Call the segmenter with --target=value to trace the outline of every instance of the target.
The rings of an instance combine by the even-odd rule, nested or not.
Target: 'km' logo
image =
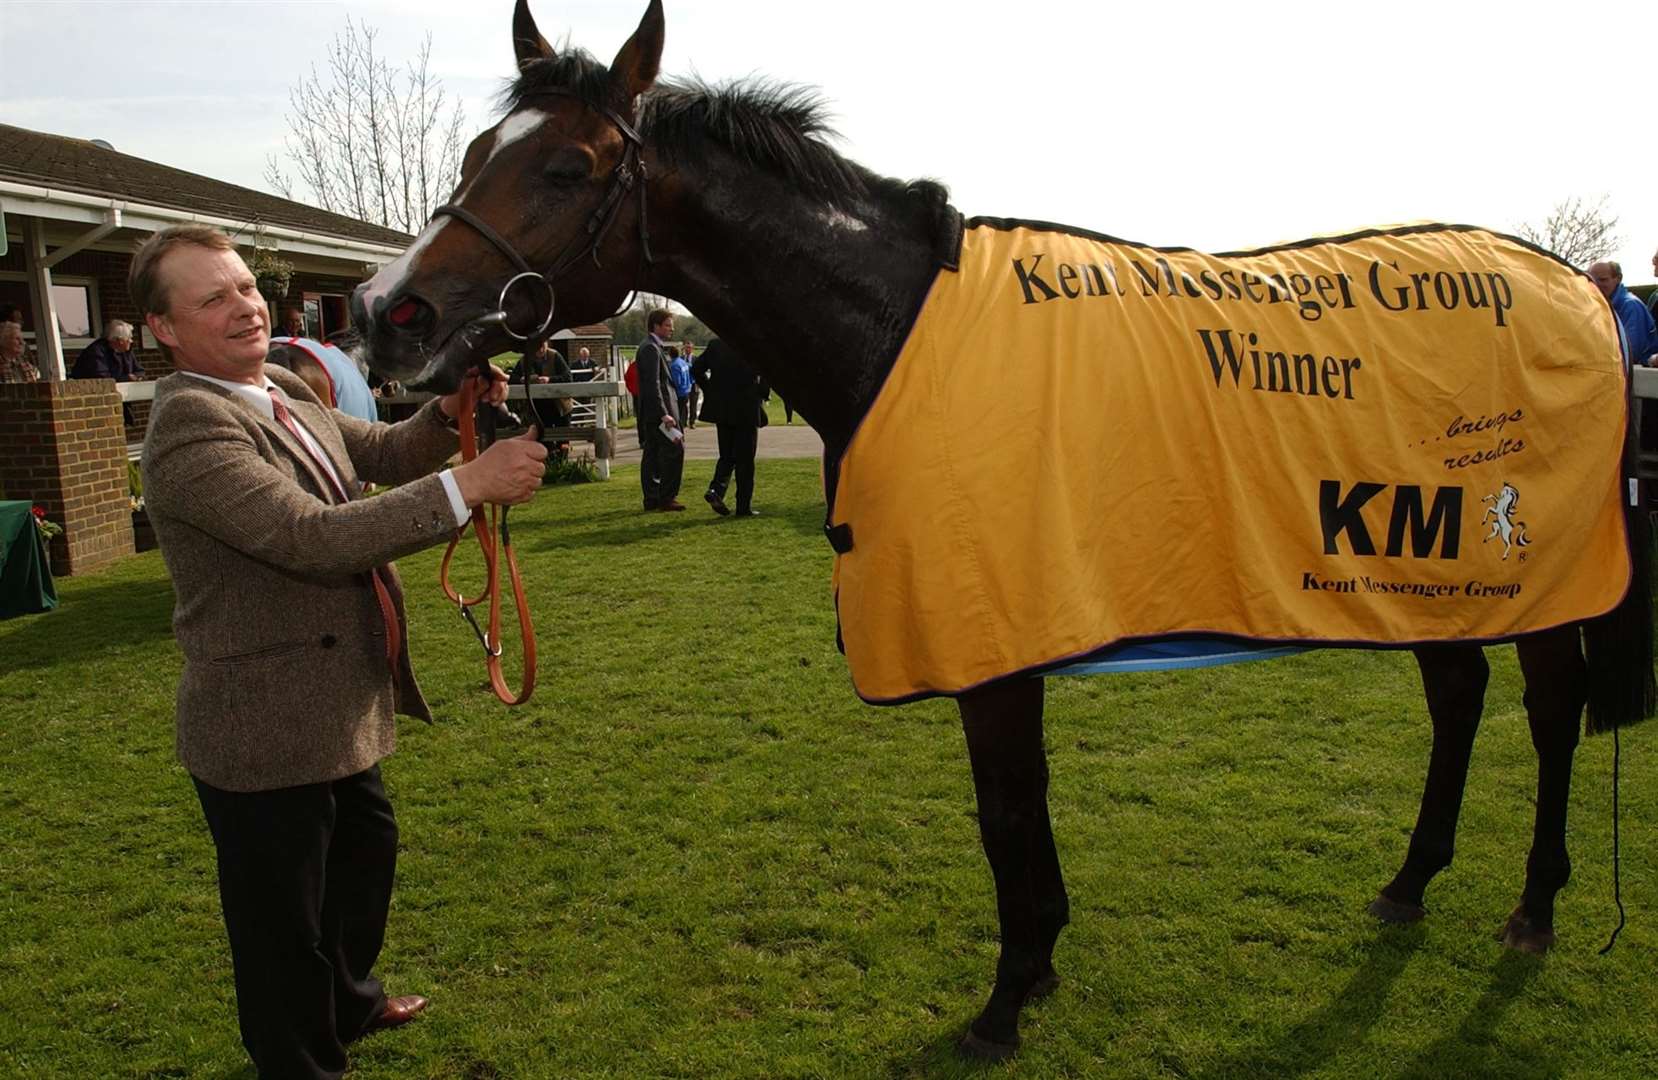
[[[1395,485],[1384,553],[1389,558],[1405,555],[1405,543],[1408,533],[1411,557],[1453,559],[1458,557],[1463,498],[1462,487],[1437,487],[1430,507],[1425,509],[1422,488],[1415,485]],[[1376,545],[1360,513],[1364,506],[1387,489],[1388,485],[1359,481],[1343,496],[1339,480],[1322,480],[1319,493],[1319,512],[1325,555],[1339,555],[1337,540],[1344,532],[1353,555],[1376,556]],[[1439,547],[1437,557],[1433,551],[1437,540]]]
[[[1464,489],[1457,487],[1434,488],[1431,505],[1425,502],[1422,488],[1415,485],[1394,485],[1383,556],[1396,557],[1458,559]],[[1345,534],[1352,555],[1377,556],[1376,544],[1360,512],[1370,502],[1389,488],[1387,484],[1356,482],[1344,495],[1340,480],[1322,480],[1319,492],[1319,514],[1325,555],[1340,555],[1339,540]],[[1482,497],[1486,506],[1480,525],[1490,527],[1482,542],[1500,538],[1503,545],[1502,559],[1506,561],[1513,549],[1528,547],[1531,541],[1526,523],[1515,519],[1520,495],[1515,487],[1505,482],[1497,494]]]

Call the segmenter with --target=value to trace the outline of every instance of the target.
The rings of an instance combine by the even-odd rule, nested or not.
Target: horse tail
[[[1589,689],[1585,730],[1588,735],[1600,734],[1653,716],[1658,703],[1658,688],[1654,676],[1654,638],[1652,582],[1652,524],[1645,507],[1645,485],[1633,482],[1636,439],[1632,433],[1625,446],[1625,489],[1640,488],[1632,506],[1624,499],[1625,530],[1631,558],[1631,579],[1627,593],[1618,606],[1606,614],[1583,624],[1583,635],[1589,675]]]

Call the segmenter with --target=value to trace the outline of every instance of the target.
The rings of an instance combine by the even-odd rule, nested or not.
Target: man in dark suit
[[[635,365],[638,373],[638,393],[637,424],[642,446],[641,481],[644,509],[648,512],[682,511],[686,508],[677,500],[683,469],[683,435],[680,429],[678,398],[671,381],[666,345],[675,330],[672,313],[658,309],[650,312],[647,319],[648,335],[636,351]]]
[[[175,589],[174,633],[184,659],[177,699],[177,752],[192,778],[215,845],[221,903],[231,949],[241,1037],[263,1080],[338,1080],[347,1066],[345,1044],[370,1032],[408,1022],[427,1005],[417,994],[388,998],[372,971],[382,945],[396,864],[397,824],[380,779],[379,761],[394,751],[394,713],[431,719],[410,664],[401,589],[391,559],[446,541],[475,505],[525,502],[539,485],[547,451],[533,440],[503,440],[466,465],[432,475],[456,448],[457,395],[436,399],[399,425],[366,422],[327,407],[297,375],[265,364],[268,340],[266,306],[228,235],[193,223],[157,232],[132,259],[129,292],[177,372],[159,381],[142,457],[147,508]],[[362,480],[397,485],[375,498],[361,498]],[[493,370],[490,400],[505,400],[504,375]]]
[[[693,366],[693,378],[703,391],[701,418],[713,422],[717,428],[719,455],[713,479],[704,498],[718,515],[726,515],[730,511],[724,500],[728,480],[735,472],[736,486],[736,517],[758,516],[752,506],[758,431],[767,422],[763,402],[770,396],[765,382],[718,338],[708,344]]]

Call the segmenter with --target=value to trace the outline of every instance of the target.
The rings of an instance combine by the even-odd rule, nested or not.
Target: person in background
[[[12,321],[0,322],[0,383],[40,382],[39,369],[27,358],[22,328],[19,323]]]
[[[576,359],[570,365],[572,381],[592,381],[596,376],[596,368],[589,349],[584,346],[579,349]]]
[[[759,513],[752,508],[758,430],[768,422],[763,404],[770,394],[765,382],[718,338],[710,342],[693,368],[696,380],[706,393],[702,412],[705,418],[716,425],[719,455],[712,481],[704,497],[715,513],[724,516],[731,512],[724,500],[728,480],[735,474],[736,486],[736,517],[755,517]]]
[[[394,714],[432,719],[410,664],[402,591],[391,560],[447,541],[476,505],[526,502],[540,485],[547,450],[531,439],[501,439],[470,462],[434,474],[457,449],[458,394],[433,398],[409,419],[391,425],[363,422],[323,406],[297,376],[267,363],[267,308],[228,234],[194,222],[159,230],[133,255],[129,294],[177,372],[159,380],[142,455],[146,507],[174,587],[173,632],[184,660],[176,699],[176,750],[193,783],[214,843],[242,1040],[262,1080],[338,1080],[347,1066],[346,1044],[373,1032],[407,1023],[428,1006],[418,994],[388,998],[373,970],[382,948],[395,875],[399,830],[379,767],[395,746]],[[396,485],[376,498],[360,498],[362,479]],[[486,400],[505,399],[504,375],[493,369]]]
[[[694,386],[687,349],[671,346],[667,349],[670,376],[677,398],[677,402],[679,427],[683,430],[689,427],[689,406],[691,392]]]
[[[134,334],[131,324],[121,320],[111,320],[105,324],[103,336],[90,343],[79,355],[69,376],[77,379],[108,378],[118,382],[143,381],[143,372],[132,350]]]
[[[1624,287],[1621,267],[1615,261],[1601,261],[1591,265],[1587,273],[1609,302],[1623,329],[1630,363],[1636,366],[1648,366],[1658,348],[1658,330],[1651,312]]]
[[[284,309],[279,329],[271,336],[284,336],[293,338],[306,337],[306,332],[303,312],[298,308],[290,306]]]
[[[570,367],[561,353],[551,347],[550,342],[542,341],[534,353],[525,356],[511,369],[509,381],[516,384],[545,384],[553,382],[566,383],[573,381]],[[536,405],[528,414],[551,427],[562,427],[568,422],[570,403],[569,398],[535,398]]]
[[[675,330],[671,312],[659,309],[651,311],[647,318],[648,335],[637,349],[635,361],[629,369],[637,374],[637,426],[642,448],[640,475],[644,509],[649,512],[683,511],[685,507],[677,499],[683,472],[683,439],[678,422],[679,404],[670,375],[666,340]]]
[[[682,348],[682,354],[693,374],[685,408],[687,429],[695,429],[703,401],[703,388],[695,381],[694,374],[697,361],[692,343],[686,342]]]
[[[131,324],[121,320],[111,320],[106,323],[103,336],[90,343],[79,355],[69,374],[70,379],[110,378],[117,382],[143,381],[143,372],[132,350],[133,330]],[[123,420],[126,425],[135,425],[136,418],[129,405],[124,400],[122,406]]]
[[[549,373],[549,353],[552,351],[548,342],[542,341],[534,353],[523,356],[512,368],[509,373],[509,380],[513,383],[546,383],[551,381]]]

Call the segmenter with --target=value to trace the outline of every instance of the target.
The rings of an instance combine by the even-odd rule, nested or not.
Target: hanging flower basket
[[[277,301],[287,296],[294,265],[266,249],[256,247],[248,261],[249,268],[255,276],[257,288],[268,301]]]

